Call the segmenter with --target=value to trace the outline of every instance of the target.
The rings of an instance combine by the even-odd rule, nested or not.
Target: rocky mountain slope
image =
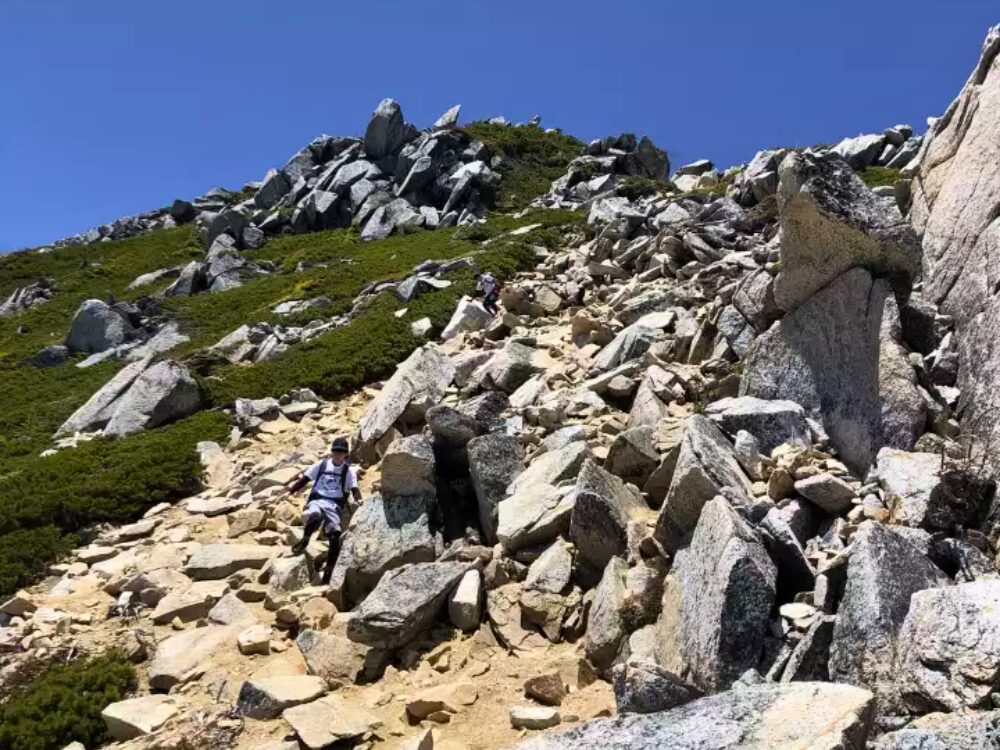
[[[142,468],[163,461],[162,481],[131,488],[128,525],[107,510],[119,492],[78,474],[86,509],[62,498],[75,485],[53,484],[30,517],[17,502],[2,507],[7,544],[47,524],[83,545],[46,569],[50,577],[0,603],[0,745],[48,748],[79,740],[122,748],[659,748],[985,748],[1000,743],[1000,590],[992,385],[996,371],[992,265],[995,250],[1000,26],[959,98],[923,139],[904,126],[814,149],[761,152],[747,166],[720,173],[704,160],[669,173],[666,153],[628,134],[584,145],[535,125],[475,124],[462,129],[451,112],[423,134],[406,126],[396,104],[381,103],[363,140],[322,139],[236,202],[197,213],[202,249],[176,272],[127,266],[161,294],[75,301],[60,345],[25,330],[19,353],[45,342],[20,369],[87,393],[48,411],[45,439],[26,438],[31,460],[8,454],[6,482],[25,499],[26,467],[69,466],[111,473],[121,451]],[[281,488],[339,435],[350,436],[365,500],[352,511],[330,586],[317,585],[326,543],[291,552],[302,534],[301,503]],[[85,708],[35,675],[53,663],[104,654],[122,669]],[[12,293],[13,320],[46,321],[70,282],[56,277]],[[465,296],[473,269],[493,269],[506,279],[497,318]],[[64,253],[105,252],[103,267],[120,261],[111,241],[13,259],[13,267]],[[161,214],[122,244],[128,251],[176,232]],[[271,314],[294,322],[246,318],[245,298],[264,298]],[[79,719],[42,732],[38,706]],[[195,436],[203,487],[185,463]],[[351,268],[349,284],[313,264]],[[210,308],[169,304],[177,300],[221,299]],[[255,249],[255,231],[279,231]],[[356,201],[353,187],[368,181],[373,189]]]

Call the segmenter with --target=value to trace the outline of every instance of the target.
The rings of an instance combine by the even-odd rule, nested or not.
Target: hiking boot
[[[298,542],[292,546],[291,551],[293,555],[300,555],[304,554],[306,550],[307,544],[306,540],[303,539]]]

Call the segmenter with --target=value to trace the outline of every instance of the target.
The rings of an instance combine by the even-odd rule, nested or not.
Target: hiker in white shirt
[[[355,470],[347,461],[348,445],[344,438],[337,438],[332,443],[330,455],[312,465],[304,472],[285,486],[293,495],[311,481],[313,485],[304,510],[304,534],[302,540],[292,548],[294,554],[303,554],[312,536],[322,527],[328,541],[329,549],[323,574],[323,583],[328,585],[339,553],[342,528],[342,510],[350,495],[357,504],[362,500]]]
[[[497,302],[502,285],[492,274],[488,273],[476,274],[477,287],[476,291],[483,294],[483,307],[492,315],[496,315],[498,311]]]

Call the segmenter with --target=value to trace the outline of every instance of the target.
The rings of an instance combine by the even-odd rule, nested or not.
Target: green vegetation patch
[[[498,168],[503,177],[498,194],[498,209],[506,211],[517,210],[526,207],[532,200],[548,191],[553,181],[564,174],[571,160],[583,154],[585,146],[581,141],[560,132],[548,132],[536,126],[515,127],[506,125],[496,125],[485,122],[474,122],[466,126],[466,131],[486,144],[494,153],[503,157],[503,164]]]
[[[858,174],[869,188],[892,186],[901,178],[901,170],[882,167],[869,167]]]
[[[97,747],[109,739],[100,712],[110,704],[122,700],[137,688],[135,669],[124,657],[114,651],[91,659],[47,667],[27,683],[14,687],[6,701],[0,705],[0,747],[21,750],[58,750],[75,741],[89,748]]]
[[[229,427],[229,417],[217,412],[203,412],[161,429],[138,433],[122,440],[98,439],[45,458],[32,454],[0,461],[0,595],[26,585],[79,540],[74,535],[94,523],[116,523],[129,522],[157,503],[173,501],[200,491],[201,466],[194,447],[200,440],[224,441]]]

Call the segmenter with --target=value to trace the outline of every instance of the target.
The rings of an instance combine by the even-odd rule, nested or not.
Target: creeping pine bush
[[[110,652],[91,659],[48,668],[26,684],[16,687],[0,706],[0,748],[7,750],[58,750],[73,742],[80,742],[87,748],[95,748],[107,740],[106,727],[100,714],[109,704],[122,700],[137,688],[135,669],[120,653]]]
[[[131,521],[154,504],[186,497],[200,490],[201,467],[195,448],[200,440],[225,440],[230,420],[222,413],[204,412],[158,430],[139,433],[120,440],[101,439],[80,444],[76,449],[61,451],[50,457],[27,456],[7,463],[0,474],[0,595],[27,584],[77,541],[73,535],[94,523]]]
[[[548,132],[539,127],[529,126],[516,127],[479,122],[474,122],[466,126],[466,131],[486,144],[494,154],[503,157],[499,170],[503,176],[497,198],[497,208],[507,211],[524,208],[535,198],[547,192],[553,181],[564,174],[570,161],[584,152],[584,145],[581,141],[558,132]]]
[[[862,179],[869,188],[889,186],[893,186],[897,180],[901,178],[901,170],[883,167],[868,167],[859,174]]]

